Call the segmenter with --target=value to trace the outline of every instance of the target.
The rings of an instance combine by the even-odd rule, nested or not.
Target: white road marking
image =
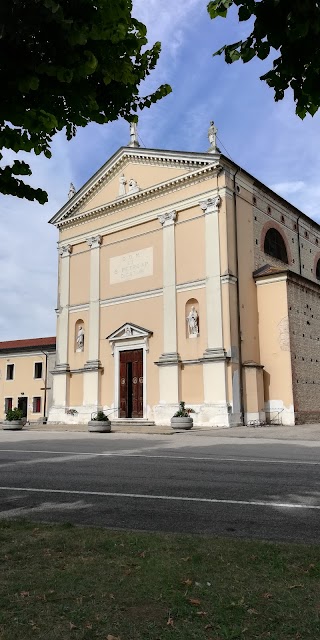
[[[110,497],[155,500],[190,502],[194,502],[216,504],[242,505],[249,506],[257,506],[277,508],[299,509],[316,510],[320,510],[320,505],[310,505],[298,503],[286,503],[262,501],[254,501],[227,499],[203,498],[179,496],[152,495],[148,494],[136,494],[112,492],[54,489],[17,487],[13,487],[1,486],[0,491],[8,491],[34,493],[57,494],[87,496]]]
[[[187,456],[142,454],[109,452],[82,452],[62,451],[40,450],[1,449],[0,448],[0,453],[9,452],[17,453],[36,454],[40,453],[45,454],[63,455],[70,456],[89,457],[114,457],[145,458],[181,460],[209,461],[220,462],[236,462],[257,463],[278,464],[299,465],[320,466],[320,461],[302,461],[277,459],[251,458],[226,457],[202,456]],[[17,464],[24,461],[16,461]],[[50,462],[52,460],[48,459],[46,460]],[[42,461],[45,462],[46,458]]]

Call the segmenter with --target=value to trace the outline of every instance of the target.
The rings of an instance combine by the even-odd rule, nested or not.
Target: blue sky
[[[319,115],[301,121],[295,114],[294,103],[289,93],[281,103],[274,103],[273,93],[258,77],[269,68],[270,60],[226,65],[222,57],[212,57],[212,53],[224,44],[239,40],[248,32],[248,23],[238,23],[236,11],[232,11],[226,20],[218,19],[211,21],[206,10],[206,0],[177,0],[173,3],[165,3],[161,0],[135,0],[133,13],[147,25],[149,41],[161,40],[162,54],[156,69],[141,88],[141,93],[148,93],[164,81],[170,83],[174,93],[140,114],[139,134],[144,146],[155,148],[206,151],[208,147],[207,132],[210,120],[215,119],[222,151],[230,155],[232,159],[320,223],[320,192]],[[119,121],[105,126],[90,125],[79,132],[69,144],[61,133],[54,139],[52,160],[27,156],[33,170],[32,183],[48,190],[49,202],[44,206],[9,197],[0,197],[0,234],[1,240],[0,267],[0,340],[55,335],[55,313],[57,290],[57,230],[46,222],[65,202],[71,180],[78,189],[120,146],[127,144],[129,135],[127,122]],[[14,154],[7,154],[10,161]]]

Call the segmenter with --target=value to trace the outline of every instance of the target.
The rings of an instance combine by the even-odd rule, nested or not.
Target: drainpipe
[[[300,239],[299,220],[300,220],[301,216],[301,214],[300,214],[297,219],[297,228],[298,246],[299,264],[299,272],[301,276],[302,274],[301,258]]]
[[[238,339],[239,372],[240,402],[240,411],[242,424],[244,425],[244,408],[243,377],[242,358],[241,335],[241,327],[240,304],[239,270],[239,261],[238,242],[237,219],[237,204],[236,181],[236,177],[240,170],[239,166],[233,176],[233,186],[234,208],[234,217],[235,239],[236,271],[237,269],[237,281],[236,285],[237,289],[237,317]]]

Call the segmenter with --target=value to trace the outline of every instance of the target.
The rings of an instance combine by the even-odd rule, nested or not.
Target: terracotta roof
[[[56,336],[52,337],[48,337],[28,339],[20,340],[16,340],[0,342],[0,350],[22,350],[26,349],[46,347],[50,346],[55,347],[56,345]]]

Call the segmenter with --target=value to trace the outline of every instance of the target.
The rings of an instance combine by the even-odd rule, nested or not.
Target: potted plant
[[[103,433],[111,431],[111,423],[107,415],[103,411],[99,411],[92,414],[91,419],[88,423],[88,428],[89,432],[99,432]]]
[[[16,407],[12,409],[8,409],[6,413],[6,418],[3,424],[3,429],[12,430],[21,430],[23,427],[23,411],[21,410]]]
[[[181,401],[179,404],[179,409],[174,415],[171,419],[171,424],[172,428],[177,429],[181,429],[188,430],[193,427],[193,419],[190,415],[190,413],[194,413],[193,409],[185,407],[185,402]]]

